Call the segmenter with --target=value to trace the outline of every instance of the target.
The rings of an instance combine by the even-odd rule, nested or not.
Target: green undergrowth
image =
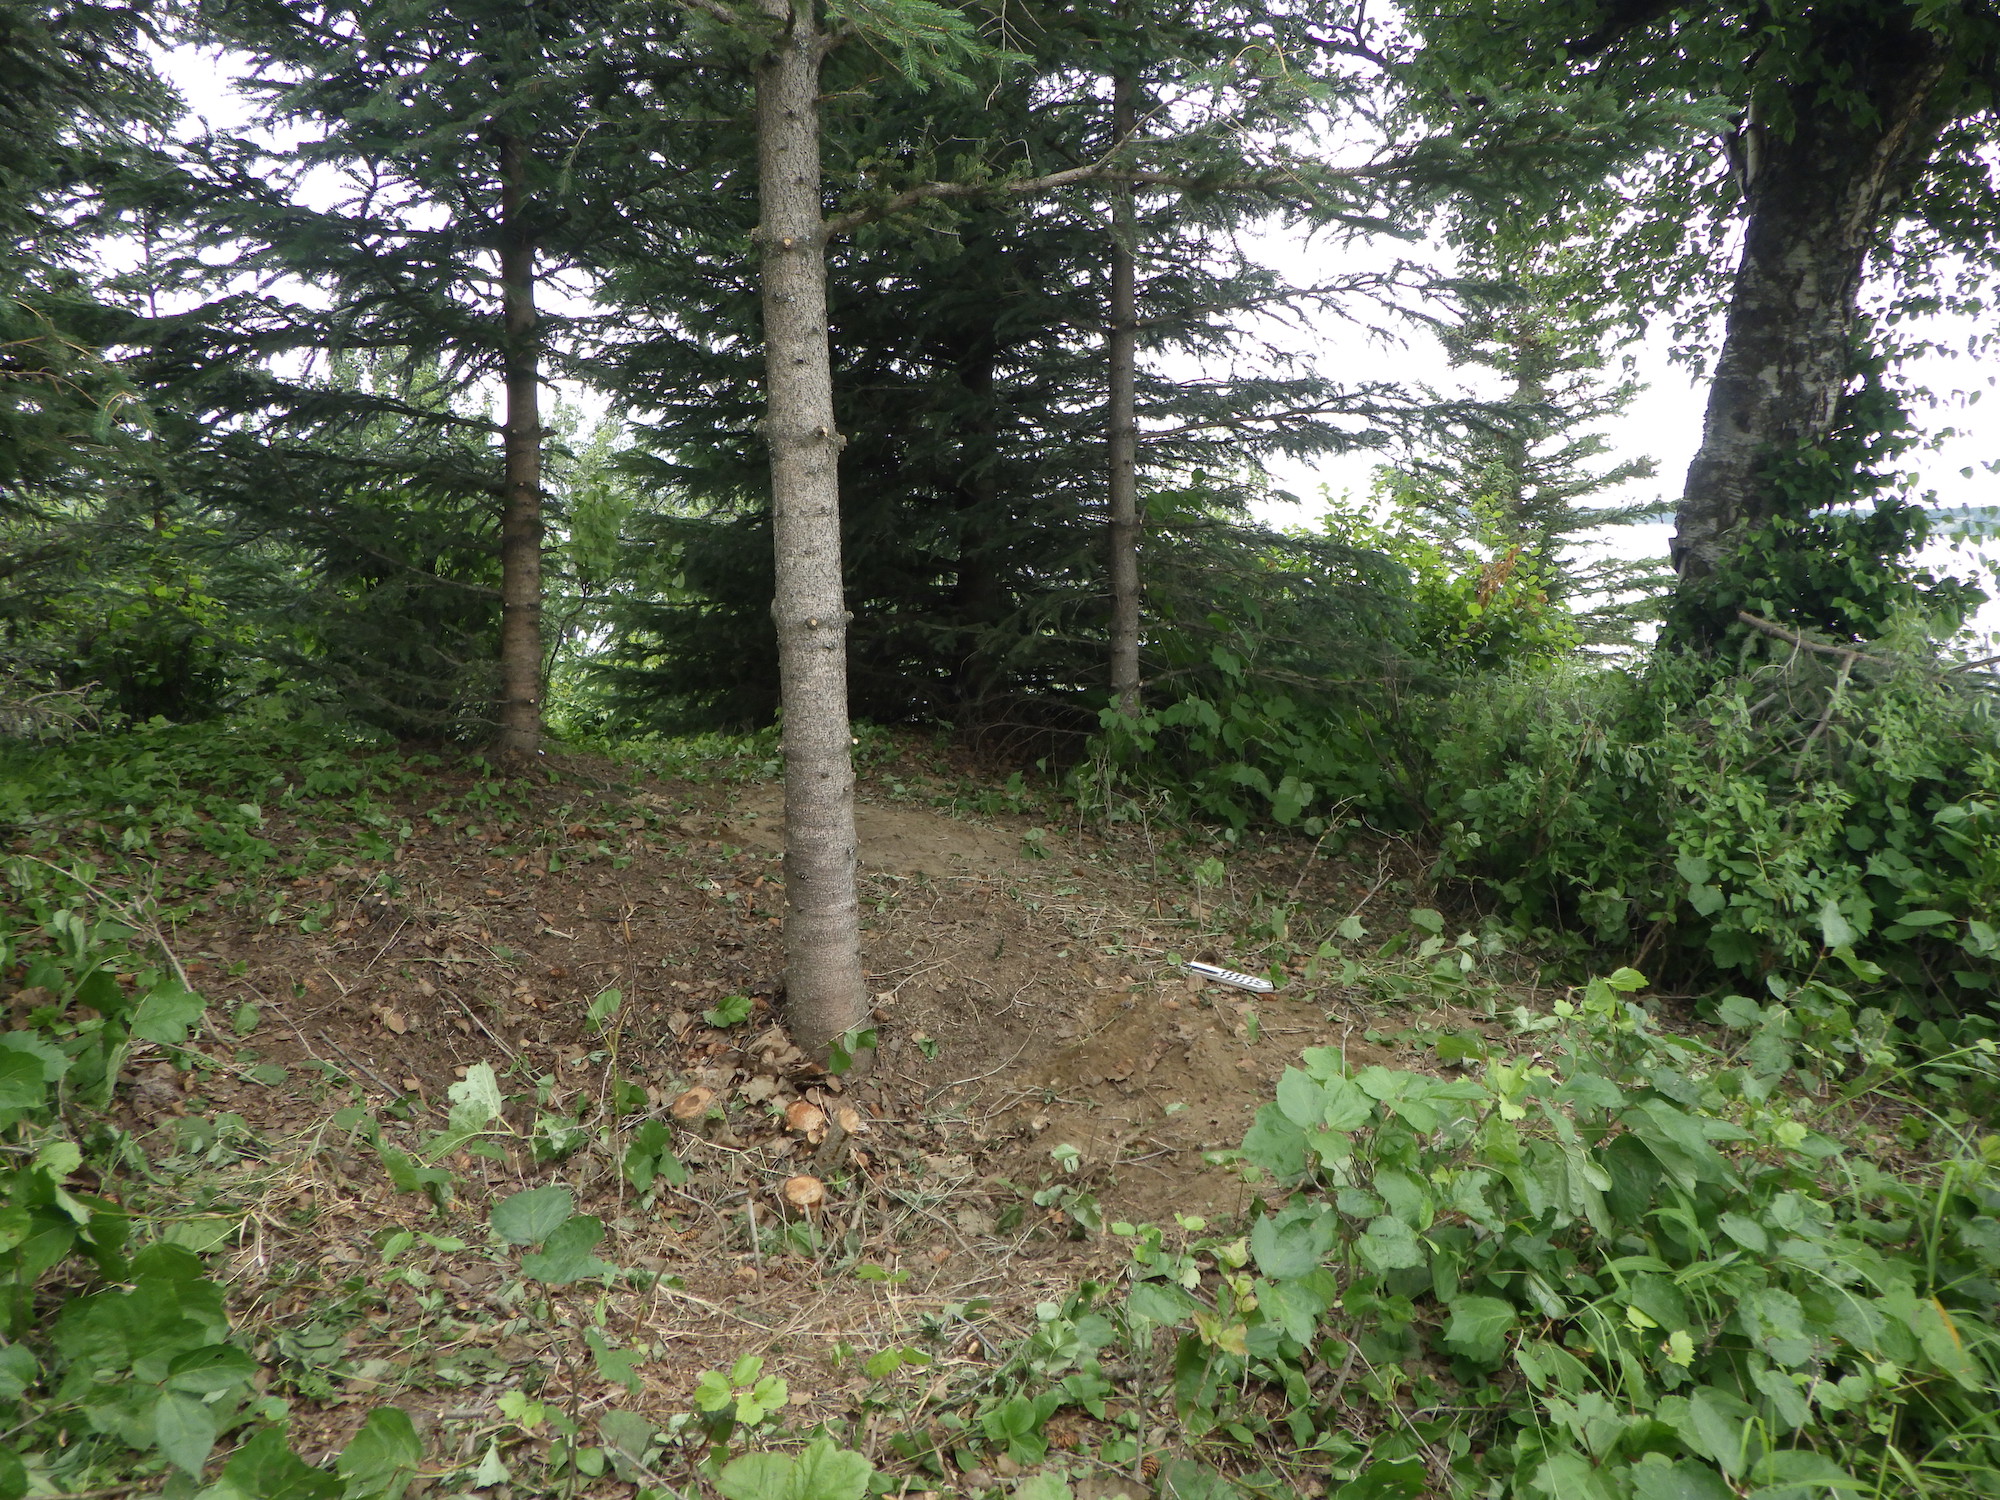
[[[1874,1005],[1915,1026],[1930,1021],[1948,1045],[1992,1028],[1980,1019],[2000,992],[2000,734],[1989,692],[1912,651],[1902,655],[1794,653],[1746,660],[1719,681],[1690,659],[1660,657],[1641,673],[1566,668],[1492,679],[1462,693],[1439,740],[1432,794],[1442,841],[1441,873],[1476,880],[1514,923],[1549,940],[1648,951],[1672,982],[1725,992],[1774,977],[1787,987],[1815,981],[1837,987],[1855,1009]]]
[[[1989,1497],[2000,1493],[2000,1142],[1955,1106],[1925,1106],[1890,1085],[1837,1087],[1827,1055],[1740,1009],[1736,1029],[1704,1038],[1667,1028],[1624,969],[1542,1012],[1512,1014],[1506,1042],[1439,1038],[1436,1072],[1348,1066],[1337,1048],[1311,1048],[1288,1070],[1233,1160],[1258,1194],[1247,1223],[1108,1226],[1131,1247],[1123,1274],[1041,1307],[1038,1330],[983,1375],[897,1393],[886,1377],[873,1401],[906,1426],[887,1445],[903,1486],[1054,1500],[1150,1479],[1163,1493],[1226,1500],[1456,1496],[1558,1500],[1797,1500],[1834,1495]],[[1919,1085],[1933,1098],[1995,1075],[2000,1059],[1984,1044],[1932,1061]],[[734,1399],[765,1423],[755,1441],[790,1448],[809,1435],[784,1429],[739,1369]],[[662,1431],[652,1462],[706,1438]]]
[[[558,1183],[486,1191],[467,1157],[554,1165],[592,1153],[615,1162],[621,1214],[651,1212],[688,1179],[690,1155],[618,1053],[623,996],[605,990],[588,1013],[609,1069],[602,1098],[484,1063],[467,1069],[438,1120],[400,1104],[370,1114],[327,1079],[328,1142],[422,1206],[298,1323],[252,1331],[232,1323],[212,1263],[223,1200],[196,1202],[177,1167],[147,1160],[107,1107],[134,1057],[199,1073],[230,1046],[161,941],[175,901],[220,900],[213,882],[365,859],[364,834],[397,848],[417,830],[507,851],[557,840],[564,858],[616,858],[630,809],[586,815],[581,792],[551,830],[509,783],[353,746],[188,739],[160,730],[12,763],[0,967],[11,1027],[0,1038],[0,1498],[149,1487],[185,1500],[374,1500],[425,1476],[444,1494],[723,1496],[728,1500],[852,1500],[925,1491],[1057,1500],[1149,1487],[1171,1499],[1803,1500],[1831,1495],[2000,1496],[2000,1146],[1975,1115],[2000,1085],[1994,1045],[1937,1036],[1919,1063],[1890,1045],[1888,1024],[1819,979],[1744,987],[1699,1027],[1622,969],[1543,1011],[1518,1006],[1505,932],[1467,929],[1380,872],[1358,908],[1315,913],[1208,858],[1189,865],[1187,932],[1308,991],[1330,982],[1384,1010],[1371,1038],[1425,1048],[1424,1071],[1349,1064],[1338,1047],[1307,1048],[1237,1151],[1212,1154],[1251,1187],[1246,1220],[1109,1226],[1074,1193],[1034,1197],[1064,1233],[1122,1241],[1123,1266],[1041,1304],[1025,1337],[1003,1335],[978,1302],[913,1306],[906,1325],[829,1352],[835,1376],[859,1392],[841,1419],[804,1424],[762,1346],[665,1398],[642,1375],[659,1353],[618,1309],[671,1279],[628,1260],[614,1212]],[[286,1437],[295,1406],[352,1391],[340,1320],[381,1320],[403,1288],[428,1321],[400,1330],[417,1352],[337,1459],[309,1466]],[[499,1276],[493,1338],[556,1338],[607,1395],[587,1401],[520,1368],[477,1368],[443,1287],[474,1260]],[[427,1459],[404,1402],[475,1385],[493,1405],[472,1449]],[[805,1221],[766,1224],[758,1254],[798,1259],[820,1277],[903,1278]],[[956,794],[935,768],[884,753],[873,770],[918,798]],[[192,844],[206,856],[198,872],[158,873]],[[711,1024],[741,1024],[725,1000]]]
[[[1827,1094],[1809,1049],[1782,1045],[1745,1014],[1745,1032],[1713,1042],[1673,1033],[1633,997],[1645,981],[1624,969],[1544,1014],[1518,1013],[1511,1045],[1451,1050],[1456,1066],[1433,1074],[1345,1065],[1337,1048],[1309,1048],[1259,1115],[1237,1158],[1263,1189],[1246,1232],[1217,1236],[1195,1219],[1168,1228],[1112,1226],[1133,1244],[1124,1297],[1101,1308],[1097,1358],[1157,1353],[1178,1431],[1209,1468],[1214,1494],[1314,1493],[1330,1472],[1337,1500],[1452,1495],[1588,1500],[1782,1500],[1834,1494],[1974,1496],[2000,1495],[2000,1143],[1962,1112],[1870,1090],[1865,1101]],[[1930,1064],[1927,1092],[1995,1075],[1995,1051],[1986,1044]],[[1881,1128],[1884,1114],[1920,1118],[1920,1133]],[[1929,1147],[1920,1157],[1896,1147],[1916,1135]]]
[[[286,1403],[262,1389],[261,1368],[225,1311],[224,1289],[209,1275],[200,1251],[210,1240],[180,1204],[150,1189],[160,1180],[131,1136],[106,1118],[121,1073],[135,1048],[181,1060],[204,1020],[206,1005],[134,927],[102,913],[87,891],[36,862],[16,857],[4,861],[6,907],[0,914],[0,971],[14,1024],[0,1035],[0,1320],[0,1497],[97,1493],[148,1482],[165,1495],[235,1500],[396,1500],[416,1470],[421,1454],[411,1419],[393,1406],[373,1411],[329,1471],[308,1466],[286,1443]]]

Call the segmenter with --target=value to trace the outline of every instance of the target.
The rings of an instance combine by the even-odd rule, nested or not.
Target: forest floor
[[[828,1424],[890,1467],[889,1436],[920,1429],[944,1392],[974,1383],[1082,1284],[1114,1282],[1131,1257],[1127,1224],[1241,1216],[1253,1190],[1226,1157],[1303,1046],[1339,1047],[1353,1063],[1436,1069],[1435,1039],[1494,1027],[1493,1008],[1416,983],[1383,987],[1285,937],[1284,916],[1318,936],[1350,916],[1384,934],[1408,929],[1424,866],[1396,841],[1355,842],[1336,858],[1306,839],[1227,849],[1160,839],[1143,825],[1057,829],[914,741],[871,754],[859,801],[866,948],[881,1048],[866,1078],[814,1071],[772,1024],[780,951],[782,800],[771,763],[738,757],[669,774],[571,753],[511,780],[445,758],[401,789],[386,812],[408,828],[385,858],[344,855],[278,887],[212,875],[213,904],[166,935],[209,1009],[208,1032],[178,1061],[141,1046],[119,1109],[161,1190],[190,1205],[172,1236],[205,1252],[291,1410],[294,1447],[312,1462],[333,1454],[373,1407],[395,1403],[426,1433],[427,1471],[488,1493],[537,1493],[560,1428],[602,1432],[601,1478],[571,1471],[576,1494],[656,1481],[648,1435],[685,1428],[699,1378],[753,1356],[785,1384],[789,1430]],[[511,1194],[559,1185],[605,1232],[554,1273],[491,1216]],[[1183,958],[1284,972],[1277,994],[1255,996],[1190,979]],[[487,1069],[505,1104],[473,1133],[447,1131],[452,1102],[480,1094]],[[801,1215],[781,1191],[798,1174],[824,1182],[825,1203]],[[994,1476],[945,1470],[903,1486],[978,1489]],[[1084,1458],[1096,1449],[1088,1422],[1049,1437]],[[274,818],[263,834],[278,845],[327,837]],[[184,880],[213,858],[188,841],[171,860]],[[1232,940],[1252,920],[1267,928],[1247,950]]]

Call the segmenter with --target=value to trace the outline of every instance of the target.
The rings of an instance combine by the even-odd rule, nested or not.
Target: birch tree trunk
[[[1128,182],[1113,186],[1107,343],[1107,439],[1111,616],[1110,637],[1110,685],[1116,709],[1127,716],[1137,715],[1140,705],[1140,579],[1138,562],[1139,514],[1137,480],[1136,376],[1137,349],[1136,218],[1133,189]],[[1113,133],[1120,146],[1135,132],[1134,83],[1122,74],[1113,80]]]
[[[541,751],[543,663],[541,573],[543,539],[539,362],[536,345],[535,242],[525,229],[526,163],[523,142],[510,134],[501,141],[501,239],[499,261],[503,308],[503,477],[500,684],[495,752],[510,757],[533,756]]]
[[[782,28],[756,71],[762,301],[767,374],[765,433],[771,460],[776,586],[773,608],[780,653],[786,804],[785,1016],[796,1045],[822,1060],[834,1040],[866,1020],[867,997],[860,961],[852,764],[846,677],[846,622],[842,580],[837,457],[843,441],[835,431],[826,304],[825,231],[821,209],[818,95],[824,44],[810,0],[763,0],[764,12]]]
[[[1791,87],[1791,129],[1783,135],[1752,124],[1744,135],[1745,238],[1705,417],[1702,443],[1691,463],[1677,513],[1672,555],[1683,593],[1715,572],[1749,529],[1772,517],[1777,498],[1762,472],[1766,461],[1826,436],[1846,382],[1863,268],[1898,195],[1932,150],[1938,128],[1932,105],[1946,59],[1935,38],[1906,24],[1842,44],[1864,58],[1855,79],[1869,106],[1825,101],[1819,82]]]

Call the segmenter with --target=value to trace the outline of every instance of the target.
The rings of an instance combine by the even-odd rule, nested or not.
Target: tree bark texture
[[[1107,441],[1111,615],[1110,638],[1110,687],[1117,710],[1135,716],[1140,709],[1140,579],[1138,556],[1140,524],[1137,480],[1136,369],[1137,358],[1136,219],[1133,189],[1128,182],[1113,187],[1107,337]],[[1125,75],[1113,80],[1113,132],[1121,146],[1136,130],[1133,80]]]
[[[501,140],[501,239],[499,259],[503,307],[503,372],[504,392],[500,687],[495,751],[506,756],[531,756],[540,752],[542,731],[543,662],[541,572],[543,540],[539,363],[536,341],[535,242],[523,229],[526,205],[526,161],[522,140],[510,134]]]
[[[1708,577],[1739,544],[1745,531],[1770,518],[1777,498],[1762,474],[1767,459],[1822,439],[1830,430],[1848,374],[1860,283],[1867,257],[1900,194],[1928,156],[1939,128],[1932,105],[1947,62],[1937,40],[1901,20],[1857,28],[1850,19],[1841,35],[1820,37],[1825,62],[1842,55],[1873,108],[1825,103],[1816,85],[1791,88],[1791,129],[1785,134],[1751,123],[1744,132],[1745,237],[1706,413],[1702,443],[1690,466],[1677,514],[1672,556],[1683,587]]]
[[[860,961],[854,812],[837,462],[842,440],[835,429],[826,302],[825,231],[821,210],[818,97],[823,45],[810,0],[765,0],[765,12],[782,27],[756,73],[762,300],[767,378],[765,430],[771,461],[776,583],[773,611],[779,643],[786,795],[786,1018],[796,1044],[810,1055],[824,1058],[831,1042],[867,1019],[867,996]]]

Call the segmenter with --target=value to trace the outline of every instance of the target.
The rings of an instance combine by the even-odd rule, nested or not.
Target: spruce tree
[[[1644,456],[1605,462],[1611,447],[1598,425],[1625,412],[1639,391],[1627,347],[1634,336],[1621,312],[1607,302],[1583,244],[1477,250],[1459,291],[1459,315],[1438,327],[1439,340],[1455,367],[1485,370],[1505,385],[1496,398],[1419,437],[1381,477],[1384,491],[1400,519],[1436,541],[1455,567],[1492,576],[1520,574],[1551,604],[1577,612],[1582,639],[1601,644],[1629,644],[1654,595],[1668,583],[1663,561],[1578,556],[1609,530],[1665,515],[1665,501],[1592,501],[1654,474],[1654,461]]]
[[[443,5],[396,0],[280,7],[210,0],[199,9],[208,35],[252,59],[268,127],[306,132],[286,160],[257,167],[278,177],[271,191],[258,191],[247,163],[234,163],[235,233],[267,273],[307,283],[332,303],[320,308],[302,300],[287,311],[295,347],[395,351],[414,368],[443,370],[461,390],[492,378],[500,388],[496,493],[499,619],[494,745],[502,754],[531,756],[540,746],[544,642],[541,624],[544,442],[540,391],[566,330],[537,309],[537,288],[598,213],[614,213],[619,183],[592,179],[606,159],[622,163],[616,139],[587,109],[592,76],[606,65],[599,7],[567,0],[459,0]],[[304,206],[330,177],[339,183],[340,200],[325,210]],[[310,422],[310,401],[296,409]]]

